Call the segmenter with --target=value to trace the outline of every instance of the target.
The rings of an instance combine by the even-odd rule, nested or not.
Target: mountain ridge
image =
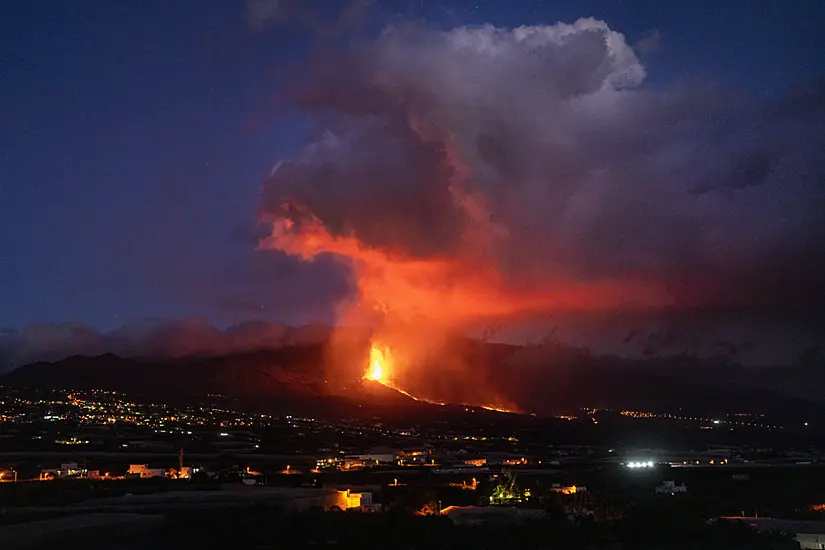
[[[434,380],[427,390],[438,389],[450,398],[436,399],[441,402],[486,404],[473,399],[474,382],[493,388],[523,411],[546,415],[566,413],[585,407],[648,410],[685,410],[709,414],[743,412],[765,412],[790,417],[814,417],[823,413],[821,404],[780,395],[776,391],[735,383],[742,373],[735,366],[717,365],[688,357],[659,361],[636,362],[608,356],[592,356],[577,348],[541,349],[465,340],[452,355],[473,367],[457,374],[434,360],[422,381]],[[255,400],[278,408],[335,409],[338,403],[343,411],[361,407],[422,408],[427,404],[375,383],[365,384],[359,362],[332,363],[328,345],[306,344],[213,357],[170,359],[125,358],[110,353],[91,357],[77,355],[53,362],[40,362],[24,365],[0,378],[0,385],[48,389],[105,389],[164,400],[218,394],[242,400]],[[420,384],[404,388],[419,396]]]

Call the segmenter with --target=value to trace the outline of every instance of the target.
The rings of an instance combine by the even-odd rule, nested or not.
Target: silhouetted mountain
[[[691,356],[635,360],[606,356],[593,356],[581,349],[555,344],[524,347],[456,339],[445,358],[436,357],[420,367],[427,375],[416,378],[408,388],[412,394],[434,396],[440,402],[486,404],[480,392],[493,390],[501,397],[525,411],[547,414],[569,412],[584,407],[670,411],[681,410],[709,414],[759,412],[790,419],[813,418],[821,415],[822,404],[783,396],[772,390],[753,386],[753,372],[725,361],[704,360]],[[361,381],[361,368],[332,368],[325,345],[306,345],[218,357],[180,360],[128,359],[109,354],[94,357],[74,356],[55,362],[41,362],[23,366],[0,378],[1,384],[18,387],[87,389],[100,388],[170,400],[214,394],[264,403],[270,408],[339,411],[361,409],[366,413],[381,409],[428,409],[428,405],[381,385]],[[447,409],[433,405],[438,412]]]
[[[107,389],[169,402],[191,402],[205,396],[216,395],[237,399],[264,409],[294,413],[368,415],[388,410],[421,414],[428,408],[444,410],[439,406],[421,402],[376,383],[362,382],[359,377],[351,377],[351,388],[343,387],[330,388],[325,382],[324,371],[325,347],[320,345],[306,345],[219,357],[178,360],[155,360],[124,358],[109,354],[92,357],[74,356],[55,362],[39,362],[23,366],[0,378],[0,384],[15,387],[50,389]]]
[[[201,359],[173,360],[153,360],[124,358],[109,354],[92,357],[74,356],[55,362],[40,362],[20,367],[3,377],[4,384],[31,387],[78,388],[101,388],[146,394],[198,394],[215,393],[285,395],[316,395],[321,393],[318,371],[322,358],[322,349],[318,346],[300,346],[262,352]]]

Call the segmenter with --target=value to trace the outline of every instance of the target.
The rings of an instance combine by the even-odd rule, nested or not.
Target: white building
[[[87,477],[88,471],[86,468],[80,466],[76,463],[62,463],[59,469],[46,469],[42,470],[39,476],[38,480],[46,480],[58,478],[70,478]]]
[[[687,489],[684,483],[680,485],[676,485],[674,481],[664,481],[663,483],[655,488],[655,494],[667,494],[686,493]]]
[[[795,540],[799,543],[801,550],[825,550],[825,534],[808,534],[798,533],[795,537]]]
[[[395,461],[395,454],[391,453],[368,453],[370,454],[352,455],[347,457],[348,460],[361,461],[366,465],[393,464]]]
[[[143,479],[151,478],[166,477],[166,470],[161,468],[148,468],[148,464],[130,464],[127,474],[134,476],[136,475]]]
[[[342,492],[347,506],[343,509],[351,510],[354,509],[365,510],[373,509],[372,492],[353,492],[348,489]]]

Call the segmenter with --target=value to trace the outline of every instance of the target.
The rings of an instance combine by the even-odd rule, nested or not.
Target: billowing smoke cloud
[[[506,29],[484,26],[441,31],[415,26],[388,27],[376,40],[311,60],[280,94],[319,123],[317,136],[297,157],[277,163],[263,183],[262,216],[273,225],[260,247],[279,250],[306,262],[329,256],[353,282],[357,293],[339,305],[339,324],[374,321],[399,370],[437,367],[444,373],[435,389],[414,378],[408,384],[438,398],[493,403],[519,395],[515,389],[502,396],[468,370],[463,356],[445,354],[443,346],[454,328],[503,326],[497,337],[514,341],[523,336],[517,319],[543,319],[534,341],[558,326],[555,337],[580,348],[639,357],[697,354],[768,363],[783,354],[765,352],[763,328],[782,324],[789,349],[809,349],[804,362],[821,366],[822,325],[792,326],[798,310],[825,307],[825,116],[825,89],[813,89],[767,100],[704,82],[689,82],[656,89],[645,84],[646,70],[623,36],[598,20],[584,19],[574,23]],[[326,327],[290,328],[280,324],[248,323],[222,331],[196,319],[177,322],[136,323],[106,334],[84,326],[38,325],[19,333],[0,333],[0,364],[16,365],[31,361],[111,352],[126,356],[165,357],[212,355],[327,339]],[[257,28],[293,20],[320,31],[316,11],[297,1],[249,0],[248,16]],[[551,361],[541,351],[533,378],[523,375],[522,385],[531,385]],[[656,33],[637,47],[651,54],[659,40]]]
[[[825,93],[821,90],[778,99],[761,99],[701,81],[663,88],[645,87],[646,70],[624,36],[594,18],[573,23],[505,29],[488,26],[435,30],[412,25],[387,28],[376,40],[311,62],[283,93],[319,122],[319,135],[296,158],[278,163],[264,183],[261,211],[274,230],[260,245],[309,261],[326,254],[338,258],[358,282],[358,296],[341,306],[341,323],[377,310],[388,342],[406,338],[407,355],[434,338],[421,327],[442,331],[483,319],[533,315],[538,311],[728,308],[789,309],[825,305],[825,132]],[[674,347],[668,338],[647,337],[647,350]],[[422,365],[426,358],[416,357],[408,363]]]
[[[174,321],[145,321],[129,323],[111,332],[100,332],[90,326],[75,324],[47,324],[33,325],[20,332],[8,331],[0,333],[0,372],[31,362],[59,360],[72,355],[90,356],[112,353],[125,357],[160,358],[175,358],[222,355],[278,348],[283,346],[322,343],[329,339],[330,326],[311,324],[300,327],[292,327],[284,324],[259,321],[246,322],[223,329],[216,328],[198,317]]]
[[[279,164],[265,182],[262,212],[270,219],[284,219],[283,199],[298,201],[334,236],[356,238],[364,248],[398,254],[408,259],[459,258],[470,271],[494,269],[503,286],[557,292],[556,301],[570,292],[596,298],[568,300],[570,307],[584,305],[783,306],[806,305],[825,296],[825,145],[825,94],[821,91],[775,100],[761,100],[705,83],[684,84],[665,89],[645,88],[645,70],[624,37],[596,19],[583,19],[572,24],[504,29],[488,26],[438,31],[415,27],[388,28],[376,41],[314,64],[291,88],[296,105],[316,116],[323,131],[297,158]]]

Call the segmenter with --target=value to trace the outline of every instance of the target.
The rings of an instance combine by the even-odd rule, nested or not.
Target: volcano
[[[483,411],[480,407],[469,409],[463,404],[430,403],[375,380],[362,379],[360,367],[351,368],[348,375],[329,376],[328,349],[325,345],[303,345],[226,356],[170,360],[127,358],[111,354],[96,356],[72,356],[56,362],[38,362],[22,366],[0,378],[0,386],[43,390],[60,389],[103,389],[117,391],[136,399],[141,398],[155,402],[182,404],[198,403],[205,399],[218,397],[232,400],[242,407],[247,406],[276,413],[358,417],[383,416],[406,417],[433,417],[447,414]]]
[[[382,364],[380,374],[369,361],[370,348],[360,349],[361,359],[344,366],[329,355],[330,347],[322,344],[295,346],[249,353],[171,360],[125,358],[110,354],[92,357],[76,356],[53,362],[27,364],[0,378],[0,384],[9,387],[49,389],[110,389],[135,397],[144,396],[156,402],[192,402],[214,394],[274,411],[357,416],[395,412],[445,414],[454,404],[463,411],[467,404],[479,407],[490,404],[474,399],[476,389],[492,387],[516,405],[519,411],[545,415],[569,413],[583,407],[671,411],[678,408],[706,414],[754,411],[793,419],[821,417],[822,404],[783,396],[772,390],[753,386],[754,375],[744,376],[741,368],[685,357],[637,361],[608,356],[593,356],[577,348],[541,349],[466,340],[454,344],[450,358],[421,367],[426,376],[411,379],[402,387],[395,387],[391,365]],[[449,367],[458,361],[471,367],[457,372]]]

